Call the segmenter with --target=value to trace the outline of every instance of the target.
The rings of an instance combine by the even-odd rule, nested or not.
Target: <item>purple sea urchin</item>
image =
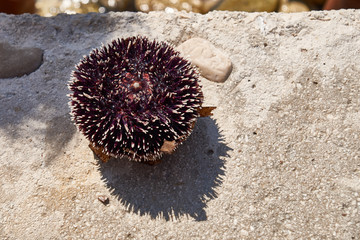
[[[128,156],[131,160],[142,161],[152,161],[158,159],[163,152],[171,152],[175,147],[189,136],[196,120],[199,115],[198,111],[201,106],[203,99],[201,88],[198,83],[198,73],[195,67],[170,46],[164,42],[151,41],[144,37],[132,37],[124,39],[116,39],[110,44],[94,50],[77,65],[69,84],[70,94],[70,103],[73,119],[78,128],[94,146],[101,150],[105,154],[115,157]]]

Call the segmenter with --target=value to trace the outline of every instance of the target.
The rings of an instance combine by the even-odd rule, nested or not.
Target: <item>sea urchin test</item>
[[[199,116],[199,112],[203,99],[203,95],[198,80],[198,71],[189,61],[181,57],[179,52],[165,42],[152,41],[144,37],[129,37],[131,38],[113,40],[109,45],[94,50],[80,61],[72,75],[69,85],[71,92],[69,96],[72,117],[79,130],[86,136],[92,146],[102,155],[116,157],[128,156],[131,160],[140,161],[155,161],[165,152],[171,152],[190,135],[196,120]]]

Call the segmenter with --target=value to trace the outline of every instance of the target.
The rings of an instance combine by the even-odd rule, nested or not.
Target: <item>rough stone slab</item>
[[[204,15],[180,13],[168,14],[158,12],[148,14],[120,13],[77,15],[62,15],[52,18],[43,18],[33,15],[12,16],[0,14],[0,40],[17,47],[35,47],[44,50],[43,63],[36,71],[22,77],[0,79],[0,239],[259,239],[358,239],[360,235],[359,191],[360,175],[360,77],[360,11],[313,12],[290,14],[264,13],[214,12]],[[127,37],[133,35],[144,35],[178,45],[194,36],[204,38],[223,50],[233,63],[233,71],[225,84],[202,81],[207,104],[217,106],[213,116],[198,120],[193,135],[172,155],[165,157],[160,165],[151,166],[130,162],[123,159],[102,164],[93,155],[86,142],[70,121],[66,85],[75,64],[92,49],[117,37]],[[98,200],[98,196],[109,197],[109,204],[105,205]]]

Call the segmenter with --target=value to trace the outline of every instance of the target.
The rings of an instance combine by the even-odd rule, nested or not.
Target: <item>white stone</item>
[[[223,82],[227,79],[231,72],[232,68],[232,64],[229,58],[219,49],[215,47],[212,43],[207,40],[200,38],[191,38],[178,46],[177,48],[184,56],[189,58],[193,64],[199,67],[201,75],[207,79],[211,81],[218,82]]]

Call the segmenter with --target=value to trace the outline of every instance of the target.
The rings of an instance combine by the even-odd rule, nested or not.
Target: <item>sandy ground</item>
[[[179,13],[172,14],[158,13],[143,14],[121,13],[77,15],[46,18],[31,15],[13,16],[0,14],[0,41],[17,49],[30,48],[42,49],[42,64],[37,70],[21,77],[0,78],[0,239],[302,239],[360,239],[360,84],[359,80],[360,44],[360,11],[343,11],[299,13],[295,14],[220,12],[212,12],[206,15]],[[176,46],[192,37],[201,37],[211,42],[229,56],[233,64],[233,71],[226,83],[213,83],[203,78],[202,82],[206,105],[217,106],[213,116],[199,119],[191,136],[174,154],[164,157],[161,164],[153,166],[115,159],[105,164],[99,162],[88,147],[88,142],[76,129],[70,119],[66,85],[75,64],[93,49],[114,38],[142,35],[168,42]],[[109,197],[109,204],[105,205],[97,199],[101,195]],[[24,68],[23,55],[17,57],[18,68]],[[4,60],[4,53],[0,51],[0,57]]]

